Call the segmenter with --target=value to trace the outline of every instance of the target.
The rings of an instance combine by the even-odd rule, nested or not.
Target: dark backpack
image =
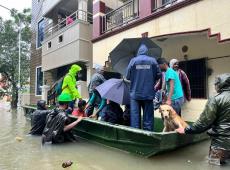
[[[55,87],[55,91],[57,97],[58,96],[61,94],[63,89],[62,90],[62,86],[64,79],[64,77],[61,77],[63,78],[59,79]]]
[[[60,78],[56,83],[55,90],[56,96],[59,96],[66,87],[67,89],[67,84],[66,86],[62,88],[63,83],[65,76],[64,77]],[[71,78],[72,76],[71,75],[67,74],[66,76],[69,75]]]

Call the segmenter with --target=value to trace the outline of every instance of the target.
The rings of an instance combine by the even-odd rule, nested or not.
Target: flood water
[[[59,145],[47,145],[42,147],[40,137],[29,136],[28,133],[30,129],[30,121],[25,118],[23,111],[14,111],[10,112],[8,107],[0,107],[0,170],[59,170],[63,169],[61,165],[64,160],[70,160],[74,162],[72,166],[65,169],[72,170],[175,170],[222,170],[229,169],[229,166],[227,167],[212,166],[207,163],[207,157],[210,141],[205,141],[194,145],[188,146],[166,154],[158,155],[148,159],[134,155],[115,149],[103,146],[99,144],[81,139],[79,139],[77,143],[67,143]],[[22,137],[22,142],[16,140],[16,137]]]

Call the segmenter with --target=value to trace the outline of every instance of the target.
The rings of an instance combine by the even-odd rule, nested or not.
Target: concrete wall
[[[213,70],[212,74],[208,77],[208,92],[209,96],[213,96],[215,94],[214,85],[213,87],[214,80],[216,75],[221,73],[230,72],[230,66],[229,68],[230,58],[230,43],[223,43],[221,44],[217,42],[216,38],[211,38],[207,37],[207,32],[202,32],[204,33],[200,33],[188,35],[181,35],[169,37],[168,39],[162,42],[156,40],[159,38],[154,38],[154,40],[158,45],[162,47],[163,51],[162,56],[168,59],[169,60],[173,58],[176,58],[181,61],[185,60],[184,55],[181,50],[184,45],[188,46],[188,52],[186,52],[187,58],[189,60],[202,58],[206,57],[208,58],[208,62],[207,64],[208,68],[209,68]],[[227,56],[224,58],[219,58],[219,57]]]
[[[41,98],[39,96],[35,96],[35,81],[36,67],[41,65],[41,48],[37,49],[36,46],[37,27],[37,23],[41,20],[42,4],[43,3],[38,3],[38,1],[36,0],[32,0],[32,17],[31,24],[32,30],[31,47],[31,51],[30,68],[30,103],[36,103],[37,100]]]
[[[229,32],[230,24],[230,0],[203,0],[172,12],[150,21],[116,34],[95,42],[93,45],[93,62],[98,63],[103,65],[108,59],[109,53],[125,38],[130,38],[141,37],[141,34],[147,32],[149,37],[158,36],[183,32],[211,29],[211,34],[221,33],[220,40],[230,38],[230,30]],[[209,38],[207,32],[205,34],[191,37],[190,36],[179,38],[181,36],[177,36],[178,40],[172,39],[172,42],[165,43],[163,55],[166,59],[177,58],[184,61],[183,55],[180,48],[184,45],[189,46],[188,59],[196,59],[205,57],[209,58],[207,66],[213,70],[212,74],[208,78],[208,90],[209,96],[213,96],[215,93],[213,86],[213,82],[216,75],[225,72],[230,72],[229,61],[230,61],[230,57],[214,59],[215,57],[230,56],[230,49],[228,43],[218,43],[216,38]],[[196,119],[202,111],[207,100],[193,99],[192,101],[184,105],[182,115],[188,120]]]
[[[32,35],[31,49],[31,53],[30,68],[30,103],[33,104],[37,102],[37,100],[41,99],[41,96],[35,96],[35,86],[36,72],[36,68],[37,66],[41,66],[41,53],[42,51],[40,47],[40,49],[36,49],[36,34],[34,31]]]
[[[230,24],[230,0],[222,0],[220,4],[220,0],[203,0],[172,12],[150,21],[143,24],[122,32],[101,40],[94,43],[93,46],[93,62],[100,62],[100,64],[104,64],[104,63],[108,58],[109,53],[123,38],[127,38],[140,37],[142,33],[148,32],[149,37],[180,32],[199,30],[211,28],[211,34],[220,33],[222,39],[230,38],[230,30],[229,32]],[[101,47],[104,47],[105,50],[101,50]]]
[[[73,23],[70,25],[57,32],[46,39],[44,41],[42,45],[42,69],[45,71],[76,62],[80,60],[88,61],[92,62],[92,50],[91,37],[92,27],[91,25],[87,23],[83,23],[79,21],[80,22]],[[58,39],[60,35],[63,35],[63,42],[59,43]],[[51,42],[51,48],[48,49],[48,42]]]

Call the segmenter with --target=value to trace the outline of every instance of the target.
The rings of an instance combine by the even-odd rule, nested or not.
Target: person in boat
[[[220,75],[216,77],[215,82],[215,88],[218,94],[216,96],[209,98],[203,111],[200,116],[198,120],[190,126],[186,128],[180,128],[175,131],[181,134],[194,134],[201,133],[207,130],[209,135],[211,138],[211,144],[209,154],[209,163],[213,163],[224,164],[226,160],[230,160],[230,73],[226,73]]]
[[[89,96],[91,97],[93,93],[93,90],[98,86],[106,81],[105,77],[104,76],[105,68],[102,66],[97,64],[94,66],[95,68],[96,73],[94,73],[90,81],[88,88]]]
[[[42,135],[42,133],[46,124],[46,119],[47,115],[51,112],[51,110],[47,110],[46,103],[46,101],[44,100],[39,100],[37,103],[37,109],[32,113],[31,118],[31,127],[32,127],[29,134],[34,135]]]
[[[130,126],[130,105],[125,105],[125,107],[123,115],[123,125]]]
[[[154,110],[153,109],[153,101],[155,94],[155,90],[153,87],[155,86],[156,82],[161,76],[161,72],[157,63],[156,59],[147,55],[148,49],[146,45],[145,44],[141,44],[138,50],[137,56],[132,59],[129,64],[127,70],[126,78],[131,81],[130,91],[131,103],[130,101],[131,111],[131,127],[138,128],[140,128],[140,122],[141,108],[143,108],[143,129],[146,130],[152,131],[154,126],[153,125]]]
[[[179,61],[177,59],[173,59],[171,60],[170,61],[170,68],[171,68],[178,73],[180,81],[181,81],[182,88],[184,96],[184,99],[188,101],[191,101],[191,92],[190,83],[187,75],[183,70],[179,68]]]
[[[73,111],[74,106],[76,99],[77,99],[81,100],[82,98],[82,97],[78,90],[76,86],[76,77],[78,73],[78,72],[82,70],[80,66],[76,64],[74,64],[74,66],[73,64],[69,70],[68,74],[66,74],[66,76],[64,78],[62,86],[62,93],[60,94],[66,93],[64,94],[69,94],[71,97],[72,101],[70,102],[69,103],[69,107],[73,110],[70,113]]]
[[[108,122],[115,124],[123,124],[123,111],[119,104],[110,100],[106,100],[107,104],[106,105],[102,110],[102,115],[100,120]]]
[[[87,104],[85,100],[80,100],[78,103],[78,108],[75,108],[73,112],[72,111],[72,115],[79,117],[79,116],[82,117],[87,117],[86,112],[85,114],[85,110],[86,104]]]
[[[91,79],[88,87],[89,97],[90,99],[92,96],[95,88],[105,82],[107,80],[104,77],[104,72],[105,70],[103,66],[97,64],[94,66],[95,68],[96,73],[94,73]],[[87,115],[89,116],[93,114],[94,108],[100,105],[101,100],[100,96],[96,95],[95,102],[90,104],[89,106],[88,104],[87,111]]]
[[[173,107],[173,108],[180,117],[181,115],[181,108],[184,101],[182,86],[180,81],[179,76],[173,69],[169,67],[167,60],[163,58],[159,58],[157,61],[160,67],[161,71],[165,72],[166,91],[167,98],[166,103],[167,104]]]
[[[102,110],[106,105],[106,99],[102,98],[101,97],[97,90],[95,88],[93,92],[93,93],[88,102],[86,106],[86,113],[87,117],[94,118],[100,118],[102,117],[102,113],[104,112],[101,112]],[[91,109],[89,112],[88,108],[92,108],[93,106],[93,110],[96,105],[97,100],[101,101],[100,102],[100,103],[96,112],[92,113],[91,114]]]
[[[67,116],[66,109],[68,109],[69,102],[73,101],[72,100],[71,96],[69,94],[63,93],[58,98],[59,106],[56,108],[47,116],[46,125],[43,132],[42,137],[42,144],[47,143],[45,142],[50,142],[54,144],[58,143],[62,143],[66,141],[73,141],[76,139],[75,138],[71,132],[71,128],[72,130],[82,119],[82,117],[77,117],[79,118],[75,121],[71,123],[69,117]]]

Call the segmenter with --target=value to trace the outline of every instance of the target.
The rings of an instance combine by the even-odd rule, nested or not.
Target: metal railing
[[[164,9],[165,8],[170,7],[181,2],[186,1],[188,0],[151,0],[153,1],[152,5],[153,3],[152,11],[154,12],[158,10]]]
[[[81,21],[86,22],[92,24],[92,13],[87,12],[82,10],[77,10],[77,11],[66,17],[65,19],[61,20],[58,24],[53,26],[52,22],[51,24],[46,26],[44,32],[44,39],[45,39],[50,36],[66,27],[75,23],[76,22]]]
[[[121,26],[128,23],[129,22],[135,19],[138,15],[138,10],[134,10],[139,8],[135,6],[135,1],[139,1],[137,0],[130,0],[122,6],[108,13],[104,16],[102,18],[102,32],[104,33],[111,30]]]

